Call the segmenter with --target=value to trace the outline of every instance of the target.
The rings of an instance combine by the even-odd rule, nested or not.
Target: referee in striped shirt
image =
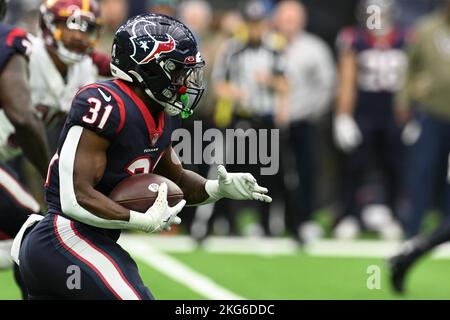
[[[272,129],[276,127],[274,120],[281,108],[286,108],[287,102],[287,81],[285,77],[280,52],[270,43],[268,18],[270,13],[264,2],[259,0],[251,0],[244,5],[243,14],[247,27],[247,33],[244,41],[236,38],[229,39],[217,59],[212,72],[212,78],[219,102],[218,107],[228,102],[229,124],[221,126],[236,129],[241,128],[245,130],[251,128],[256,129]],[[257,179],[261,179],[273,186],[276,185],[278,190],[283,196],[288,193],[283,192],[284,185],[281,171],[273,176],[260,176],[260,164],[248,164],[248,157],[249,152],[247,148],[245,165],[226,165],[233,171],[246,170],[254,175]],[[262,217],[262,232],[266,235],[271,235],[269,224],[269,204],[262,204],[259,210]],[[236,212],[238,208],[231,208],[232,202],[219,206],[225,213]],[[228,116],[223,112],[215,119],[220,122]],[[234,155],[242,154],[243,150],[235,150]],[[268,150],[271,150],[270,141],[268,141]],[[233,221],[233,217],[228,217]],[[254,206],[253,202],[249,205]]]

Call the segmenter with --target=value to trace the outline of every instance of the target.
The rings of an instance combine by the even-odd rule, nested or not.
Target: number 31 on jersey
[[[96,123],[98,119],[100,111],[101,111],[102,107],[102,102],[98,99],[94,97],[92,97],[87,100],[90,103],[91,107],[89,110],[89,114],[84,116],[82,119],[83,121],[84,122],[91,125]],[[104,109],[103,115],[100,120],[97,126],[101,131],[104,127],[110,116],[114,106],[108,105],[102,108]]]

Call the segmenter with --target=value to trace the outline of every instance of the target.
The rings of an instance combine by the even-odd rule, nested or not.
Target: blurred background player
[[[85,1],[79,0],[58,0],[44,2],[40,8],[40,31],[37,37],[30,37],[34,49],[30,59],[30,78],[32,98],[32,103],[38,110],[49,131],[49,142],[54,153],[56,141],[55,135],[57,136],[74,94],[82,86],[95,80],[99,72],[90,56],[96,43],[100,31],[99,6],[94,0]]]
[[[33,164],[43,178],[46,174],[48,162],[48,149],[43,125],[39,119],[31,104],[27,64],[32,50],[32,46],[25,32],[21,29],[12,27],[0,22],[0,114],[7,119],[16,132],[14,143],[10,138],[4,126],[0,126],[0,141],[5,144],[14,144],[21,148],[26,156]],[[30,213],[39,213],[40,209],[39,205],[20,183],[15,172],[3,162],[8,159],[8,154],[0,152],[0,201],[1,205],[0,214],[0,269],[11,267],[10,249],[12,240]],[[0,0],[0,21],[4,18],[6,10],[6,0]],[[22,296],[26,299],[26,291],[22,285],[19,275],[15,267],[15,275],[22,292]]]
[[[40,8],[40,33],[36,36],[28,36],[33,46],[33,51],[30,56],[30,85],[32,104],[38,111],[47,128],[47,136],[51,153],[55,152],[58,137],[73,97],[80,87],[88,83],[95,81],[99,73],[109,72],[109,57],[96,55],[96,59],[105,60],[100,65],[107,65],[107,70],[99,70],[93,60],[93,49],[100,31],[99,10],[98,4],[92,0],[87,1],[77,0],[56,0],[43,3]],[[23,165],[18,157],[21,151],[13,146],[3,143],[0,147],[3,153],[8,153],[10,159],[15,159],[14,165],[21,173]],[[25,180],[38,199],[42,199],[42,188],[30,173]],[[14,130],[6,118],[0,116],[0,124],[10,136],[14,138]]]
[[[215,118],[220,120],[220,127],[225,128],[244,129],[275,129],[274,116],[278,113],[280,108],[287,108],[287,81],[284,75],[280,49],[270,42],[268,36],[270,29],[270,9],[264,1],[253,0],[242,3],[244,20],[246,25],[246,36],[241,39],[235,38],[228,40],[216,58],[212,76],[214,83],[214,89],[218,99]],[[203,239],[210,232],[215,218],[219,215],[227,216],[229,234],[237,234],[235,216],[238,210],[233,202],[225,200],[220,206],[198,208],[191,232],[196,239]],[[283,175],[280,171],[276,176],[261,176],[259,172],[259,165],[250,165],[248,157],[245,165],[236,165],[236,149],[233,164],[226,167],[233,171],[245,171],[251,173],[264,184],[284,186]],[[252,233],[271,236],[270,223],[270,205],[266,203],[249,203],[247,207],[256,210],[261,218],[261,229],[258,225]],[[284,197],[286,194],[281,188],[276,191]],[[225,147],[225,155],[230,154],[229,145]],[[239,209],[245,208],[246,204],[239,203]],[[249,147],[247,142],[245,154],[248,156]],[[215,166],[211,166],[210,172],[215,172]]]
[[[31,67],[33,102],[41,113],[45,123],[50,127],[54,126],[58,127],[58,134],[66,113],[69,109],[73,96],[79,88],[95,80],[98,73],[94,63],[90,56],[98,38],[100,30],[100,14],[98,2],[91,0],[87,1],[77,0],[58,0],[45,2],[41,7],[40,25],[42,34],[32,39],[37,51],[31,58]],[[55,149],[53,143],[52,152]]]
[[[300,2],[293,0],[287,0],[279,3],[275,9],[274,16],[274,26],[286,42],[283,58],[286,76],[290,84],[288,107],[276,115],[276,126],[288,129],[288,140],[294,155],[295,168],[285,167],[286,173],[293,172],[297,174],[297,185],[294,198],[296,202],[291,209],[286,220],[286,224],[305,242],[322,237],[324,233],[321,226],[313,220],[312,214],[315,209],[315,180],[317,176],[316,160],[317,150],[316,145],[317,123],[328,110],[334,93],[335,67],[332,54],[325,42],[318,37],[304,30],[307,19],[307,13],[304,7]]]
[[[407,236],[412,239],[406,243],[398,255],[391,259],[392,282],[394,290],[404,292],[404,279],[413,264],[421,257],[440,244],[450,240],[450,165],[449,161],[450,151],[450,87],[450,20],[450,1],[446,1],[442,9],[426,17],[418,24],[413,42],[410,46],[408,51],[409,61],[406,84],[397,97],[397,110],[399,121],[404,122],[411,121],[416,127],[417,132],[416,139],[412,140],[408,151],[407,192],[407,203],[404,217]],[[443,215],[439,228],[430,235],[414,237],[420,232],[425,214],[436,203]]]
[[[450,144],[445,133],[450,121],[450,109],[448,105],[448,93],[445,88],[448,83],[448,73],[446,68],[448,56],[445,33],[448,26],[446,20],[450,14],[447,8],[448,0],[444,8],[429,16],[419,23],[408,52],[409,62],[405,85],[397,97],[397,119],[404,125],[409,122],[408,127],[415,128],[415,133],[409,142],[406,178],[407,203],[403,217],[407,237],[411,238],[419,233],[425,212],[437,201],[435,194],[442,195],[442,208],[445,213],[450,212],[450,195],[447,191],[446,182],[448,164],[447,160]]]
[[[359,19],[359,26],[343,29],[338,39],[339,61],[339,70],[338,89],[333,129],[335,143],[345,154],[343,184],[343,215],[338,221],[335,231],[336,237],[353,238],[359,234],[362,206],[369,203],[385,202],[391,212],[384,210],[378,213],[385,216],[385,231],[393,232],[391,236],[400,237],[400,226],[392,220],[391,214],[396,212],[396,206],[401,186],[403,158],[403,146],[401,140],[401,128],[394,117],[393,96],[401,87],[407,60],[404,50],[406,39],[405,33],[396,26],[394,1],[388,0],[362,0],[359,5],[357,12]],[[367,173],[373,171],[374,167],[380,171],[384,188],[384,195],[374,195],[374,192],[361,188],[368,177]],[[375,6],[381,10],[379,21],[370,20],[370,6]]]

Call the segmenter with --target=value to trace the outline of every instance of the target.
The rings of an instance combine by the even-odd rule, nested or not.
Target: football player
[[[387,203],[393,211],[400,187],[402,163],[401,127],[396,121],[393,109],[393,95],[400,89],[407,62],[407,58],[404,51],[407,35],[395,25],[395,8],[392,0],[361,0],[358,11],[359,26],[344,29],[338,37],[339,63],[339,84],[333,129],[335,144],[346,154],[344,195],[343,196],[345,218],[337,225],[335,232],[337,236],[348,237],[355,237],[359,230],[358,220],[361,209],[361,205],[357,191],[363,182],[364,174],[375,159],[384,176],[385,182]],[[373,9],[378,7],[379,15],[370,17]],[[397,223],[391,225],[399,230]]]
[[[15,250],[13,256],[18,262],[31,299],[153,299],[152,295],[140,278],[136,264],[127,252],[116,243],[122,229],[135,229],[147,232],[158,232],[182,221],[178,216],[184,205],[200,205],[216,201],[222,198],[271,202],[267,189],[259,186],[252,175],[244,173],[228,173],[223,166],[218,167],[218,180],[207,180],[193,172],[185,170],[171,147],[171,133],[178,127],[180,118],[187,118],[192,114],[203,93],[202,70],[205,63],[200,54],[194,36],[186,26],[174,18],[157,14],[144,14],[132,18],[117,30],[112,49],[112,70],[115,80],[97,82],[81,89],[74,98],[60,138],[58,150],[50,163],[46,189],[46,199],[49,207],[48,215],[36,224],[26,223],[15,240],[16,245],[24,238],[18,254]],[[157,200],[146,212],[131,211],[109,199],[108,194],[122,180],[135,174],[152,172],[166,177],[179,184],[186,198],[173,207],[167,206],[167,184],[160,184]],[[80,290],[70,290],[66,285],[68,268],[76,265],[80,270]]]
[[[98,73],[105,73],[104,67],[99,70],[94,63],[93,58],[100,65],[104,65],[105,58],[93,51],[100,30],[99,9],[98,3],[93,0],[47,0],[40,6],[40,33],[37,37],[29,36],[33,46],[33,51],[30,57],[30,80],[32,104],[38,111],[48,130],[48,135],[51,152],[55,150],[60,130],[74,94],[83,86],[96,80]],[[13,135],[14,131],[5,118],[0,117],[0,125],[5,136]],[[3,144],[0,149],[11,158],[17,156],[18,152],[13,145]]]
[[[432,14],[426,16],[415,27],[415,36],[408,50],[409,62],[407,74],[407,80],[403,89],[397,97],[397,106],[396,110],[401,121],[414,123],[417,128],[416,138],[408,151],[408,157],[405,210],[405,230],[409,240],[401,247],[399,252],[389,260],[391,286],[397,292],[402,294],[405,290],[405,284],[411,269],[415,267],[419,261],[438,246],[450,240],[450,165],[449,161],[450,147],[450,111],[449,107],[450,93],[448,89],[450,85],[450,79],[448,71],[450,67],[450,36],[447,32],[450,26],[450,0],[445,0],[441,8]],[[425,234],[421,231],[425,214],[434,205],[442,213],[442,218],[434,232]]]
[[[91,57],[100,26],[98,4],[92,0],[87,1],[77,0],[52,0],[44,3],[41,7],[41,34],[35,38],[29,34],[25,40],[25,32],[17,29],[6,40],[21,48],[22,52],[28,54],[29,64],[29,91],[31,95],[31,104],[44,122],[47,128],[47,136],[51,150],[56,148],[57,139],[67,110],[73,96],[80,87],[95,81],[98,70]],[[0,172],[6,192],[0,194],[0,211],[5,217],[5,222],[1,222],[0,225],[8,229],[7,235],[13,238],[30,213],[38,213],[40,210],[38,202],[29,194],[16,178],[16,173],[13,168],[5,167]],[[0,160],[7,161],[15,159],[22,151],[29,153],[40,146],[32,139],[28,139],[26,148],[19,149],[16,140],[23,139],[20,134],[5,113],[0,112]],[[1,92],[14,93],[14,98],[17,103],[23,103],[22,96],[15,91],[6,86]],[[41,165],[40,172],[46,177],[48,161]],[[5,86],[13,84],[5,78]],[[48,160],[48,152],[40,156]],[[5,58],[15,47],[11,47],[6,53]],[[22,112],[20,116],[25,116],[27,112]]]
[[[17,145],[21,147],[24,153],[41,175],[45,178],[48,164],[48,148],[43,125],[33,110],[31,103],[28,76],[28,61],[32,48],[25,31],[0,23],[0,112],[4,118],[9,119],[11,127],[15,129]],[[0,151],[0,201],[1,205],[0,216],[0,266],[11,267],[10,250],[12,239],[17,233],[29,214],[39,212],[39,205],[18,181],[15,175],[10,168],[6,166],[4,154]],[[0,0],[0,22],[5,14],[7,4],[5,0]],[[0,141],[6,143],[10,142],[3,132],[4,127],[0,126]],[[22,295],[26,296],[24,289],[21,285]],[[16,280],[18,273],[15,268]]]

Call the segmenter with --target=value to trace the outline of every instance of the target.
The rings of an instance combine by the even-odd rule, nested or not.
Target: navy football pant
[[[367,171],[375,165],[382,172],[387,205],[396,213],[396,202],[400,199],[402,173],[403,169],[404,155],[404,146],[401,140],[401,128],[396,122],[393,112],[393,108],[389,105],[369,106],[361,106],[356,107],[355,118],[362,135],[362,143],[350,154],[346,160],[343,192],[344,202],[344,214],[353,215],[359,217],[363,205],[366,200],[364,194],[357,194],[363,184]]]
[[[314,144],[315,124],[307,121],[298,121],[291,123],[289,133],[290,145],[294,153],[298,179],[298,185],[295,191],[295,196],[293,200],[295,202],[295,208],[300,208],[300,215],[293,220],[294,232],[296,232],[298,225],[301,223],[311,220],[314,209],[315,193],[315,180],[316,176],[315,167],[315,148]],[[299,210],[294,210],[295,212]]]
[[[4,163],[0,162],[0,236],[6,238],[14,238],[19,230],[30,214],[35,213],[39,213],[40,210],[39,205],[36,201],[26,190],[18,180],[17,176],[13,170]],[[19,273],[16,265],[14,265],[14,274],[16,282],[20,289],[21,290],[22,298],[26,299],[28,294]]]
[[[95,228],[54,214],[49,214],[38,223],[24,238],[19,254],[21,274],[29,293],[29,299],[74,299],[103,300],[118,299],[122,300],[141,299],[149,300],[153,298],[150,292],[143,283],[139,275],[137,265],[127,252],[123,249],[111,238],[106,235],[102,229]]]
[[[450,122],[433,117],[422,113],[417,116],[417,120],[421,123],[421,134],[418,140],[408,150],[408,160],[406,180],[407,199],[407,203],[403,209],[402,217],[404,221],[406,232],[408,237],[412,237],[418,234],[420,230],[425,212],[430,209],[433,204],[433,199],[439,191],[442,195],[442,210],[446,216],[450,216],[450,185],[447,180],[450,155]]]

